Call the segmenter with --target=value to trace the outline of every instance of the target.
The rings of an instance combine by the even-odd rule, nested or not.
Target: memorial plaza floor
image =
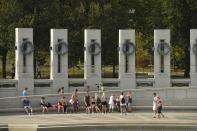
[[[48,128],[56,128],[62,127],[60,128],[67,127],[81,127],[108,126],[112,127],[117,126],[131,126],[135,127],[139,126],[142,127],[146,127],[150,126],[152,127],[156,126],[169,127],[171,126],[176,127],[192,127],[192,131],[196,131],[197,129],[197,111],[170,111],[164,112],[165,118],[160,118],[160,119],[152,117],[153,113],[149,111],[150,112],[142,111],[136,111],[132,113],[129,113],[126,115],[118,113],[112,113],[102,114],[98,113],[92,114],[79,113],[75,114],[34,114],[31,116],[26,115],[22,114],[0,114],[0,130],[4,131],[3,128],[9,128],[9,131],[21,131],[25,130],[32,131],[36,131],[38,127],[43,129]]]

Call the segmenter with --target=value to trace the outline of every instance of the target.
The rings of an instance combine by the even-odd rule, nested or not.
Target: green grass
[[[70,67],[68,70],[69,78],[83,78],[84,76],[84,69],[83,65],[79,65],[79,66]],[[153,67],[141,68],[138,67],[136,71],[136,76],[139,77],[148,77],[148,73],[151,72],[153,73],[154,71]],[[105,78],[113,78],[113,73],[112,75],[113,70],[112,65],[104,65],[106,66],[102,66],[102,77]],[[50,65],[46,65],[41,67],[41,72],[42,78],[46,79],[50,78]],[[172,69],[171,72],[172,73],[171,76],[173,78],[183,78],[183,74],[184,70],[182,69],[176,69],[175,73]],[[6,72],[7,74],[7,79],[9,79],[11,78],[10,71],[11,64],[7,64]],[[115,73],[115,78],[119,77],[118,76],[118,66],[116,66]],[[2,66],[0,63],[0,80],[2,77]]]

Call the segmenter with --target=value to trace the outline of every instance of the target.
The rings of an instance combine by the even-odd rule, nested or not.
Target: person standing
[[[153,96],[153,111],[154,113],[153,118],[156,118],[157,110],[157,95],[154,91]]]
[[[109,99],[109,104],[108,102],[109,106],[109,112],[113,112],[114,108],[114,97],[112,93]]]
[[[95,103],[96,101],[95,105],[96,103],[95,108],[96,112],[99,112],[100,114],[101,110],[101,100],[98,95],[99,94],[95,93]]]
[[[27,95],[28,97],[28,91],[27,93],[28,88],[27,87],[23,89],[25,90],[22,91],[22,96],[26,97]]]
[[[88,84],[86,87],[86,92],[90,92],[90,86]]]
[[[120,112],[120,100],[119,96],[116,96],[115,103],[116,107],[118,112]]]
[[[163,101],[162,100],[160,96],[158,96],[157,99],[157,108],[158,114],[158,118],[161,118],[161,115],[164,119],[164,116],[162,112]]]
[[[121,114],[125,113],[126,116],[127,113],[126,106],[126,102],[125,97],[123,91],[120,96],[120,106]]]
[[[91,112],[94,113],[96,112],[96,103],[95,96],[92,96],[91,99]]]
[[[72,112],[77,112],[78,106],[78,102],[77,95],[78,89],[77,89],[72,93],[70,102],[72,105]]]
[[[36,76],[37,78],[41,78],[41,68],[39,63],[36,67]]]
[[[62,86],[62,87],[58,89],[57,93],[61,96],[65,95],[64,94],[64,86]]]
[[[11,77],[11,79],[14,79],[15,77],[15,65],[13,64],[12,63],[10,71]]]
[[[84,101],[86,109],[86,112],[87,114],[90,113],[91,110],[90,99],[89,93],[87,91],[85,98],[84,96]]]
[[[132,93],[130,92],[128,92],[127,96],[127,100],[126,104],[127,112],[132,112],[132,104],[131,106],[132,102]]]
[[[102,112],[103,113],[105,113],[106,115],[107,109],[107,99],[104,92],[103,93],[101,98]]]

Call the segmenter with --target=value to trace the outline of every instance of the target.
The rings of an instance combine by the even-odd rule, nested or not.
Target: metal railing
[[[155,87],[154,82],[155,84],[155,82],[154,78],[137,78],[136,81],[136,87]],[[17,88],[17,86],[18,80],[10,79],[1,79],[0,82],[0,88]],[[102,84],[106,87],[118,87],[120,80],[117,78],[103,78],[102,80]],[[177,87],[188,86],[189,88],[191,80],[190,79],[171,79],[171,85]],[[51,87],[53,80],[49,79],[34,79],[34,86],[37,87]],[[81,78],[69,78],[69,87],[73,87],[84,86],[85,82],[85,79]]]

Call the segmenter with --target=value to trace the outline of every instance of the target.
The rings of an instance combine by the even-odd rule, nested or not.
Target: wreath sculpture
[[[20,48],[22,53],[25,55],[28,55],[32,53],[34,49],[32,42],[31,42],[27,39],[23,39],[23,41]]]
[[[94,41],[93,42],[92,41],[88,47],[88,51],[91,55],[96,56],[100,54],[101,52],[101,48],[100,44]],[[97,47],[98,49],[96,52]]]
[[[170,51],[170,47],[168,43],[162,42],[158,44],[157,48],[157,52],[161,55],[167,55]]]
[[[62,41],[59,41],[61,42],[57,42],[59,43],[55,45],[55,50],[58,55],[63,55],[67,53],[68,51],[68,46],[66,42]]]
[[[133,43],[128,40],[125,40],[127,41],[123,44],[122,49],[123,53],[126,55],[132,55],[135,51],[135,47],[134,43]]]

